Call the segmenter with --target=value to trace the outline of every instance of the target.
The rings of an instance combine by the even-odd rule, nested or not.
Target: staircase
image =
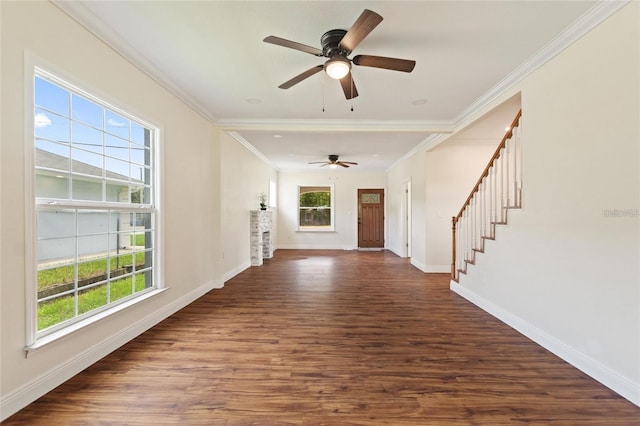
[[[521,111],[519,111],[473,189],[457,215],[452,218],[452,231],[453,235],[451,277],[453,281],[458,282],[460,273],[467,274],[468,264],[476,264],[476,253],[484,253],[486,240],[494,240],[496,225],[507,225],[507,214],[509,210],[521,208],[522,202],[522,175],[520,125]]]

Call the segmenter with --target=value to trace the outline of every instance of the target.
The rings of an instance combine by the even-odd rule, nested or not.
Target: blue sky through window
[[[35,144],[36,148],[70,160],[71,167],[64,166],[59,170],[75,173],[96,175],[94,170],[85,168],[84,164],[103,170],[103,177],[128,181],[134,183],[144,182],[150,184],[144,176],[149,176],[150,159],[149,146],[145,136],[147,131],[144,126],[92,100],[82,96],[39,76],[35,76],[35,106],[34,110]]]

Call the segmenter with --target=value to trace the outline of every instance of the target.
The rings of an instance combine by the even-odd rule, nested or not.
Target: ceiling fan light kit
[[[334,79],[339,80],[345,77],[349,74],[351,67],[351,63],[347,58],[337,55],[327,61],[324,65],[324,69],[328,76]]]
[[[352,60],[348,57],[351,53],[383,19],[378,13],[365,9],[348,31],[340,29],[329,30],[322,35],[321,40],[322,50],[303,44],[275,36],[268,36],[262,41],[269,43],[297,50],[317,56],[329,58],[324,64],[315,66],[301,73],[278,87],[282,89],[287,89],[322,70],[333,79],[339,80],[346,98],[351,100],[359,95],[355,85],[351,71],[352,65],[369,67],[406,72],[411,72],[415,66],[415,61],[395,58],[367,55],[357,55]]]

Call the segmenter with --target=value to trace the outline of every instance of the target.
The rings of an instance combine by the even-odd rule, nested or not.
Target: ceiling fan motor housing
[[[338,54],[342,56],[347,57],[352,51],[342,49],[338,46],[340,42],[348,31],[340,29],[335,29],[326,32],[322,35],[321,40],[321,44],[324,56],[330,58]]]
[[[329,155],[328,158],[330,162],[334,163],[338,161],[339,156],[337,155]]]

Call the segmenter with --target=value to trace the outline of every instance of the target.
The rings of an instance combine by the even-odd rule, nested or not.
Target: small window
[[[34,289],[36,304],[35,336],[41,337],[157,288],[157,208],[155,198],[157,168],[155,159],[156,129],[42,70],[36,69],[34,84],[34,138],[33,142],[36,246],[37,259]]]
[[[334,231],[334,226],[333,191],[333,186],[299,186],[298,209],[298,231]]]
[[[277,207],[277,187],[276,182],[270,180],[269,185],[269,206],[273,208]]]

